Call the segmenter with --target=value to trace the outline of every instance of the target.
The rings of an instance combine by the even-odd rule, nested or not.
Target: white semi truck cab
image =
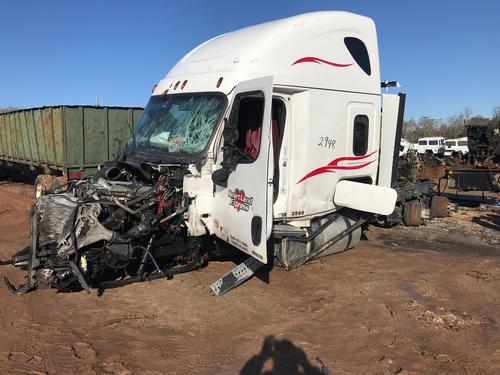
[[[51,283],[68,286],[68,277],[73,277],[82,285],[105,287],[100,278],[106,267],[116,269],[141,259],[135,280],[144,281],[149,257],[173,259],[181,263],[198,266],[211,256],[211,243],[227,243],[248,254],[260,264],[276,260],[287,268],[298,267],[313,256],[331,254],[354,246],[360,238],[362,225],[370,214],[389,215],[394,209],[397,195],[394,186],[404,107],[404,95],[382,94],[376,28],[372,19],[351,13],[329,11],[304,14],[245,28],[216,37],[200,45],[183,57],[155,87],[134,134],[121,158],[90,181],[74,183],[63,193],[42,196],[31,211],[38,215],[36,232],[46,232],[71,227],[48,220],[45,216],[64,216],[61,210],[72,211],[73,230],[60,236],[41,234],[41,238],[52,238],[43,243],[32,242],[32,247],[11,262],[20,266],[25,258],[36,259],[52,253],[70,270]],[[36,279],[38,270],[33,267],[29,278],[31,286],[44,281]],[[164,276],[179,270],[161,271],[154,262],[159,275]],[[44,267],[45,257],[36,267]],[[74,264],[63,262],[75,258]]]
[[[199,135],[194,141],[207,155],[200,171],[184,176],[184,192],[195,198],[196,204],[190,207],[189,230],[194,235],[212,233],[263,262],[268,261],[267,241],[276,227],[291,233],[308,236],[311,229],[330,219],[336,232],[353,223],[340,214],[333,219],[329,216],[345,207],[373,213],[388,214],[393,211],[396,193],[391,188],[395,147],[400,96],[381,94],[379,59],[375,23],[369,18],[345,12],[315,12],[253,26],[216,37],[197,47],[180,60],[154,90],[152,100],[167,103],[178,100],[185,103],[202,102],[201,111],[212,105],[219,110],[196,120]],[[179,139],[166,128],[161,136],[167,149]]]

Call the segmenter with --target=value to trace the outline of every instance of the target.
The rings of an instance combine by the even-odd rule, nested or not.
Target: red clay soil
[[[10,295],[5,287],[0,286],[0,374],[7,374],[322,374],[316,358],[320,357],[332,374],[499,374],[500,369],[500,216],[497,212],[486,211],[462,211],[423,227],[384,229],[371,227],[364,240],[356,248],[290,272],[275,267],[267,277],[254,278],[222,297],[211,297],[208,286],[234,265],[230,262],[214,262],[202,270],[177,276],[172,280],[160,280],[106,291],[100,298],[96,293],[57,293],[53,290],[42,290],[23,296]],[[28,237],[28,210],[32,200],[32,186],[0,182],[0,258],[7,258],[26,244]],[[0,268],[0,274],[19,284],[23,281],[24,273],[10,266]]]

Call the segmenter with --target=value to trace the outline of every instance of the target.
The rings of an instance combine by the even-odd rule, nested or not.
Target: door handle
[[[262,235],[262,218],[259,216],[255,216],[252,218],[251,227],[251,234],[252,242],[254,246],[258,246],[260,244]]]

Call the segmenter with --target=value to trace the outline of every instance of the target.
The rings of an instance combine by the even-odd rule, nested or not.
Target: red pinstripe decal
[[[363,168],[371,164],[377,160],[375,159],[367,162],[363,161],[360,163],[348,165],[337,165],[341,162],[346,161],[360,161],[369,157],[375,154],[379,150],[376,150],[369,154],[361,156],[349,157],[341,157],[333,160],[326,165],[316,169],[310,172],[297,182],[298,184],[314,176],[326,173],[335,173],[335,170],[355,170]]]
[[[333,62],[316,57],[304,57],[295,61],[292,65],[297,65],[295,64],[310,62],[319,64],[324,63],[332,66],[339,67],[347,67],[352,65],[354,64],[342,64]]]

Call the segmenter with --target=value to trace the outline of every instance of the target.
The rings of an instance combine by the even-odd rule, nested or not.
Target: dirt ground
[[[449,218],[434,220],[432,224],[416,228],[401,227],[390,229],[370,227],[364,240],[356,248],[290,272],[275,267],[268,275],[268,283],[256,277],[222,297],[211,297],[208,286],[234,265],[229,262],[213,262],[201,271],[176,276],[173,280],[160,280],[106,291],[103,295],[80,293],[65,294],[46,289],[22,296],[10,295],[5,287],[0,286],[0,374],[23,374],[322,374],[317,357],[328,367],[330,374],[499,374],[500,370],[500,217],[498,211],[469,209],[456,212]],[[28,235],[28,211],[32,197],[32,186],[0,181],[0,258],[7,258],[26,244]],[[19,284],[23,281],[23,273],[9,266],[0,268],[0,274]]]

